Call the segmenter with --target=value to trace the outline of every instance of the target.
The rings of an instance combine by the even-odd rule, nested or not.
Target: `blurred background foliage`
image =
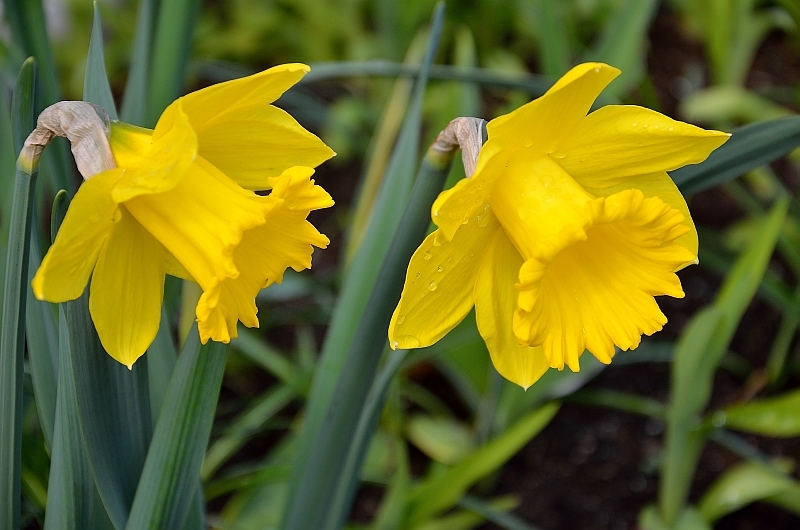
[[[437,345],[409,354],[387,384],[386,402],[361,475],[362,482],[347,523],[354,528],[466,529],[470,528],[545,529],[598,528],[616,529],[797,528],[800,524],[800,443],[800,352],[796,338],[800,317],[800,168],[796,149],[789,157],[709,189],[695,188],[689,200],[701,237],[700,266],[681,272],[687,295],[684,300],[663,300],[669,326],[634,352],[622,352],[608,368],[585,356],[580,374],[551,371],[526,392],[498,377],[470,317]],[[380,185],[412,97],[412,78],[397,71],[413,74],[423,55],[434,0],[194,0],[181,3],[196,21],[183,92],[285,62],[309,62],[313,73],[278,102],[335,149],[339,156],[318,170],[317,181],[332,193],[337,207],[311,218],[334,243],[314,256],[314,270],[295,275],[259,294],[260,330],[243,330],[233,345],[202,474],[209,526],[234,529],[278,528],[286,502],[290,470],[317,362],[345,269],[363,238]],[[600,102],[641,104],[680,119],[729,131],[760,121],[795,118],[800,104],[800,4],[793,0],[449,0],[442,41],[422,108],[422,148],[455,116],[470,115],[489,119],[529,101],[577,62],[600,59],[624,70]],[[44,0],[44,12],[57,74],[51,93],[81,100],[93,19],[93,4],[86,0]],[[47,496],[49,451],[39,422],[32,383],[26,379],[23,478],[25,527],[40,528]],[[98,1],[102,16],[106,71],[118,108],[128,80],[139,3],[131,0]],[[30,53],[5,16],[0,27],[0,74],[4,87],[0,119],[0,168],[3,175],[14,174],[7,102],[22,61]],[[173,284],[167,302],[175,337],[185,337],[197,294]],[[8,236],[9,182],[3,176],[0,205],[3,246]],[[42,193],[40,212],[47,212],[55,190],[63,186],[56,178]],[[789,142],[800,143],[797,121],[783,121]],[[458,163],[448,185],[464,174]]]

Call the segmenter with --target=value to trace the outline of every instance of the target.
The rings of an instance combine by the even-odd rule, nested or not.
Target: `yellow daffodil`
[[[113,121],[109,140],[117,167],[87,178],[74,197],[60,230],[31,284],[37,298],[58,303],[80,297],[91,275],[90,312],[105,350],[128,368],[151,344],[159,327],[165,273],[197,282],[204,290],[196,310],[201,339],[227,342],[236,335],[236,321],[257,327],[255,296],[259,290],[281,279],[287,266],[299,271],[311,266],[312,245],[324,248],[329,241],[305,219],[311,210],[332,206],[331,197],[310,178],[314,167],[335,154],[315,136],[303,128],[288,114],[270,104],[309,71],[303,64],[282,65],[249,77],[215,85],[180,98],[165,110],[153,131]],[[252,190],[272,190],[261,196]]]
[[[702,161],[729,137],[728,133],[704,130],[641,107],[609,105],[587,114],[595,98],[620,71],[605,64],[589,63],[574,67],[542,97],[488,123],[488,140],[480,152],[475,175],[441,194],[432,207],[432,218],[438,229],[426,238],[410,261],[403,293],[390,325],[389,340],[394,348],[418,348],[437,342],[475,307],[478,328],[499,374],[527,389],[550,367],[579,370],[579,358],[586,348],[603,363],[610,363],[616,346],[624,350],[638,347],[642,333],[650,335],[667,323],[653,296],[684,296],[676,271],[697,260],[697,235],[684,199],[666,172]]]

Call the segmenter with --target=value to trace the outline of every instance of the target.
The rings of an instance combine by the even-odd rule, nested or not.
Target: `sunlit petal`
[[[103,347],[112,357],[129,368],[146,350],[153,341],[159,328],[165,274],[162,247],[124,208],[120,207],[121,218],[114,225],[104,244],[93,273],[89,304],[90,312]]]
[[[431,233],[415,252],[408,266],[403,294],[390,322],[389,337],[391,347],[404,349],[424,347],[436,342],[460,322],[473,306],[473,287],[481,261],[486,255],[486,249],[499,227],[496,219],[489,213],[479,221],[473,220],[460,226],[451,241],[437,241],[438,232]]]
[[[100,253],[102,246],[115,219],[119,217],[118,205],[110,198],[110,189],[122,174],[122,170],[109,170],[94,176],[82,184],[72,201],[52,247],[50,247],[32,281],[32,287],[34,294],[38,299],[56,303],[72,300],[81,296]]]
[[[474,294],[477,325],[480,333],[486,343],[495,369],[506,379],[526,389],[540,378],[550,367],[541,347],[523,346],[514,334],[512,323],[519,293],[515,287],[520,267],[524,260],[502,230],[496,230],[491,244],[487,247],[486,257],[481,265],[475,284]]]
[[[551,155],[561,167],[583,186],[594,188],[601,188],[618,184],[633,176],[657,172],[668,171],[705,160],[712,151],[724,143],[730,135],[722,132],[702,129],[696,126],[674,120],[664,115],[645,108],[634,106],[608,105],[593,112],[575,126],[570,135]]]

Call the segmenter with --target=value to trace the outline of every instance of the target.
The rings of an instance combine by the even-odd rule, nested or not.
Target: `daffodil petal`
[[[602,63],[584,63],[573,68],[542,96],[512,112],[488,122],[487,129],[489,138],[502,137],[506,142],[507,148],[520,148],[531,149],[535,154],[552,153],[586,115],[600,92],[621,72],[617,69]]]
[[[104,241],[115,219],[119,216],[118,206],[111,198],[111,187],[120,177],[122,170],[114,169],[97,174],[82,184],[72,201],[55,240],[45,256],[32,281],[32,287],[34,294],[38,299],[56,303],[72,300],[81,296],[100,253]]]
[[[278,99],[282,94],[301,79],[310,69],[306,64],[292,63],[273,67],[253,75],[213,85],[182,97],[183,107],[196,131],[206,130],[213,120],[224,121],[226,114],[235,110],[241,106],[266,106]]]
[[[286,169],[293,166],[315,167],[336,154],[316,136],[305,129],[291,116],[281,109],[254,102],[247,105],[239,105],[224,114],[224,119],[213,120],[205,127],[198,130],[200,154],[244,188],[256,190],[268,189],[268,179],[281,174]]]
[[[489,214],[479,222],[472,221],[459,227],[451,241],[437,242],[437,232],[430,234],[415,252],[410,261],[400,301],[392,317],[389,329],[389,339],[392,347],[405,349],[425,347],[436,342],[460,322],[473,306],[473,288],[480,264],[485,255],[486,249],[500,226],[494,216]]]
[[[652,110],[635,106],[609,105],[591,113],[578,123],[569,136],[551,155],[557,163],[583,186],[594,188],[613,186],[632,176],[671,170],[704,161],[712,151],[728,140],[729,134],[713,130],[707,130],[675,120]]]
[[[431,213],[433,222],[440,229],[438,238],[443,241],[450,241],[460,226],[474,217],[480,216],[488,207],[488,198],[496,181],[506,171],[507,157],[502,156],[502,142],[498,140],[489,140],[484,145],[479,156],[478,165],[473,177],[460,180],[451,188],[442,192],[433,203]]]
[[[666,172],[658,172],[649,174],[631,177],[616,185],[598,189],[592,188],[586,188],[587,191],[596,197],[613,195],[627,189],[636,189],[641,190],[645,197],[658,197],[683,215],[683,224],[690,229],[687,233],[677,238],[675,242],[684,247],[693,255],[697,257],[698,249],[698,235],[686,202],[676,185]],[[698,262],[694,260],[684,264],[680,268]]]
[[[199,156],[188,170],[186,178],[180,180],[175,187],[163,193],[137,196],[124,204],[130,212],[185,268],[194,279],[205,289],[210,289],[222,279],[235,277],[239,274],[232,256],[234,249],[241,240],[243,232],[263,223],[267,212],[272,208],[271,202],[266,198],[240,188],[212,165]]]
[[[130,368],[152,343],[159,329],[165,275],[162,246],[121,206],[119,222],[115,223],[104,244],[93,273],[89,304],[90,312],[103,347],[117,361]]]
[[[137,167],[126,169],[122,176],[113,188],[112,196],[116,202],[121,203],[141,195],[162,193],[173,189],[184,177],[197,156],[197,138],[178,100],[167,108],[159,120],[152,138],[152,142],[143,156],[144,162]]]
[[[684,297],[680,282],[674,271],[695,256],[674,241],[688,230],[682,223],[682,214],[657,197],[645,198],[640,190],[626,190],[611,196],[598,198],[588,204],[593,224],[585,229],[586,238],[563,248],[548,263],[529,258],[520,269],[518,309],[514,316],[514,332],[521,342],[532,345],[541,345],[552,367],[561,368],[566,364],[573,370],[579,370],[578,360],[585,347],[602,362],[611,362],[615,345],[624,350],[637,348],[642,333],[649,335],[661,329],[666,320],[653,297],[660,295]]]
[[[526,389],[538,380],[550,367],[541,347],[522,346],[514,333],[512,323],[517,304],[518,292],[515,288],[520,267],[523,263],[522,257],[502,230],[496,230],[492,242],[486,250],[486,255],[480,267],[475,284],[474,293],[477,327],[487,346],[495,369],[506,379]]]
[[[112,121],[110,125],[110,144],[117,166],[123,168],[131,168],[147,163],[145,156],[152,146],[153,140],[153,130],[133,125],[118,121]]]
[[[328,238],[321,234],[306,219],[310,211],[333,206],[331,196],[309,178],[314,170],[299,166],[285,171],[281,176],[271,178],[272,193],[267,198],[273,202],[273,208],[268,212],[264,224],[245,232],[241,242],[235,249],[233,257],[240,274],[235,278],[228,278],[222,281],[214,288],[203,293],[197,305],[197,318],[202,342],[213,340],[225,343],[237,336],[236,324],[238,320],[248,327],[258,327],[257,310],[254,300],[259,291],[273,282],[281,283],[286,267],[292,267],[296,272],[310,267],[313,247],[325,248],[329,243]]]

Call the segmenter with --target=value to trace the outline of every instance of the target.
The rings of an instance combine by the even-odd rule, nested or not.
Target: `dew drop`
[[[431,259],[431,253],[430,251],[426,251],[424,255],[424,260],[426,260],[426,261]]]
[[[597,67],[594,69],[595,73],[599,73],[600,72],[600,68],[598,67]]]
[[[649,124],[645,123],[641,126],[645,129],[647,129],[649,126]]]
[[[422,273],[418,271],[415,275],[415,278],[419,278],[421,274]]]
[[[674,131],[674,127],[669,127],[668,130],[670,132]]]
[[[644,145],[644,143],[643,142],[639,142],[638,145],[639,147],[643,147]]]
[[[394,341],[393,343],[393,347],[395,350],[398,346],[400,344],[396,341]]]
[[[440,273],[444,270],[443,269],[440,264],[440,266],[437,267],[437,272]]]
[[[450,262],[452,259],[452,257],[451,256],[447,256],[446,261],[446,262]]]
[[[431,281],[428,286],[428,290],[432,292],[436,290],[438,286],[438,283],[435,281]]]
[[[398,318],[397,323],[398,325],[402,325],[405,321],[406,318],[405,315],[400,315]]]
[[[638,126],[638,122],[632,122],[631,125],[632,127],[636,127]]]

